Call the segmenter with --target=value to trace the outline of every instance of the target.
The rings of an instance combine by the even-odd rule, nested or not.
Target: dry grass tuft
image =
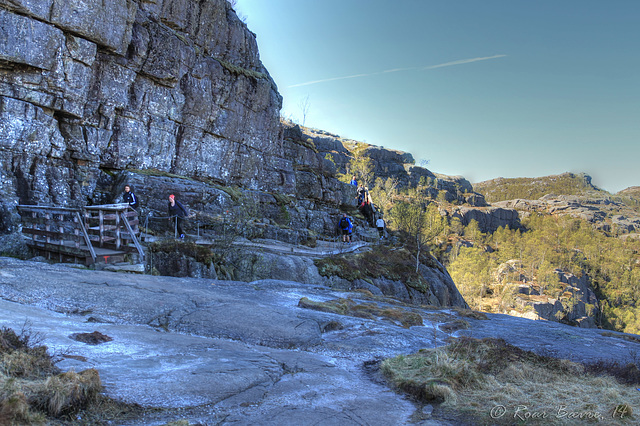
[[[607,331],[600,333],[602,336],[607,337],[612,337],[619,338],[624,340],[628,340],[633,342],[640,343],[640,337],[633,335],[629,334],[625,334],[615,333],[608,331]]]
[[[637,364],[632,362],[626,363],[621,363],[617,361],[611,361],[599,360],[594,362],[586,364],[586,371],[594,375],[607,375],[615,377],[619,382],[623,384],[639,386],[640,384],[640,370]]]
[[[624,386],[609,376],[596,376],[586,373],[583,365],[569,361],[543,356],[509,345],[500,339],[478,339],[462,338],[454,341],[446,347],[430,350],[423,350],[416,354],[388,359],[381,364],[382,371],[396,387],[422,401],[442,402],[441,409],[452,410],[474,420],[474,424],[576,424],[612,421],[618,424],[637,424],[631,407],[640,405],[640,393],[634,387]]]
[[[25,394],[21,392],[15,392],[3,398],[3,399],[0,403],[0,424],[30,423],[34,421],[29,409],[29,405]]]
[[[95,400],[102,388],[98,370],[90,369],[79,373],[73,372],[62,373],[55,365],[54,359],[48,354],[47,347],[39,344],[43,337],[33,332],[25,325],[20,333],[4,327],[0,331],[0,424],[36,424],[45,422],[45,414],[56,418],[64,414],[76,412]]]
[[[78,419],[82,417],[82,425],[122,424],[129,420],[139,419],[146,415],[160,410],[116,401],[101,394],[101,380],[97,370],[90,369],[77,373],[73,371],[62,373],[55,365],[56,360],[48,354],[46,346],[40,345],[44,338],[40,335],[32,332],[27,323],[19,334],[5,327],[0,329],[0,425],[13,425],[78,424]]]
[[[95,401],[102,388],[101,382],[98,371],[94,369],[89,369],[78,373],[72,371],[49,377],[30,398],[31,402],[37,407],[51,416],[55,417],[84,408],[90,403]]]
[[[324,302],[313,301],[303,296],[297,305],[302,308],[310,309],[342,315],[371,319],[381,318],[390,321],[395,324],[407,328],[412,326],[423,325],[423,321],[420,315],[410,310],[399,307],[381,307],[375,303],[368,303],[358,304],[352,300],[343,298],[331,300]]]
[[[0,331],[0,374],[11,377],[28,378],[42,377],[59,372],[52,358],[48,355],[46,346],[40,344],[42,340],[42,336],[32,332],[26,323],[20,333],[16,333],[14,330],[4,327]]]
[[[459,330],[466,329],[470,328],[470,324],[466,321],[462,319],[456,319],[456,320],[442,324],[439,328],[442,331],[449,334]]]
[[[482,312],[469,309],[465,309],[457,307],[452,308],[458,315],[479,320],[489,320],[488,316],[484,313]]]

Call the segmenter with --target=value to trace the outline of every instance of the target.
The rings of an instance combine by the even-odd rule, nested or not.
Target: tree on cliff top
[[[347,173],[356,175],[361,183],[367,188],[371,185],[374,177],[374,166],[370,157],[365,154],[366,146],[357,146],[352,152],[353,156],[349,162]]]

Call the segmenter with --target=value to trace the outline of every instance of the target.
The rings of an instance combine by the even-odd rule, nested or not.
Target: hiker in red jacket
[[[179,238],[183,239],[185,236],[184,232],[182,228],[182,223],[185,217],[189,216],[189,212],[185,206],[177,200],[175,199],[175,195],[171,194],[169,197],[168,209],[168,213],[169,219],[172,223],[175,223],[175,228],[177,231],[177,235],[179,235]]]

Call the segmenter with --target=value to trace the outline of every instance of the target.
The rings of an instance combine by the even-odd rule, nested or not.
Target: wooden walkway
[[[36,251],[40,252],[50,259],[57,257],[61,262],[70,260],[76,263],[91,264],[98,262],[111,263],[124,260],[126,254],[136,253],[144,260],[144,251],[137,238],[138,230],[138,213],[126,204],[112,204],[107,205],[89,206],[79,209],[45,206],[19,205],[18,210],[22,219],[22,233],[30,236],[26,243]]]

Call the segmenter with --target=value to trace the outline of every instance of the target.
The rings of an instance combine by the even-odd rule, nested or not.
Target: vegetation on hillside
[[[407,328],[424,325],[421,315],[406,307],[392,306],[389,305],[385,306],[375,302],[365,303],[357,303],[350,299],[346,298],[335,299],[322,302],[316,301],[304,297],[299,300],[298,306],[302,308],[361,318],[373,319],[381,319],[402,327]]]
[[[476,232],[472,240],[474,245],[470,247],[459,247],[448,254],[447,261],[448,270],[469,305],[475,309],[487,310],[485,300],[501,295],[501,304],[510,305],[509,293],[498,294],[502,286],[496,275],[499,265],[511,260],[517,260],[519,267],[516,272],[519,277],[512,277],[511,281],[520,281],[519,276],[538,286],[541,292],[569,306],[573,301],[574,293],[564,294],[558,280],[556,269],[579,276],[588,275],[601,302],[602,317],[597,319],[604,327],[631,333],[640,334],[640,241],[632,239],[621,239],[610,237],[594,228],[586,221],[575,218],[533,214],[521,222],[526,228],[525,232],[500,228],[493,234],[483,235]],[[468,226],[464,233],[470,234]]]
[[[432,193],[420,186],[400,189],[390,181],[377,180],[372,193],[374,200],[384,211],[388,227],[411,237],[404,240],[405,246],[415,257],[423,248],[437,257],[447,268],[458,288],[471,308],[491,312],[523,311],[524,307],[515,302],[516,285],[525,283],[534,287],[546,298],[560,301],[566,312],[571,312],[576,301],[576,295],[559,282],[559,273],[569,273],[579,277],[587,275],[600,302],[599,311],[592,305],[586,305],[587,314],[594,316],[598,325],[611,329],[631,333],[640,333],[640,240],[632,238],[622,239],[595,228],[585,220],[567,216],[561,217],[534,213],[522,220],[523,229],[516,230],[500,228],[492,234],[483,234],[474,220],[464,227],[458,218],[450,216],[451,205],[442,197],[433,197]],[[600,193],[585,176],[565,174],[551,179],[541,179],[547,183],[537,187],[535,180],[522,180],[523,186],[507,185],[503,193],[518,197],[539,197],[550,191],[563,192]],[[514,269],[509,273],[500,275],[501,266],[510,261]],[[628,193],[629,203],[635,200]],[[564,316],[557,316],[557,320],[564,320]],[[534,190],[539,192],[522,192]]]

